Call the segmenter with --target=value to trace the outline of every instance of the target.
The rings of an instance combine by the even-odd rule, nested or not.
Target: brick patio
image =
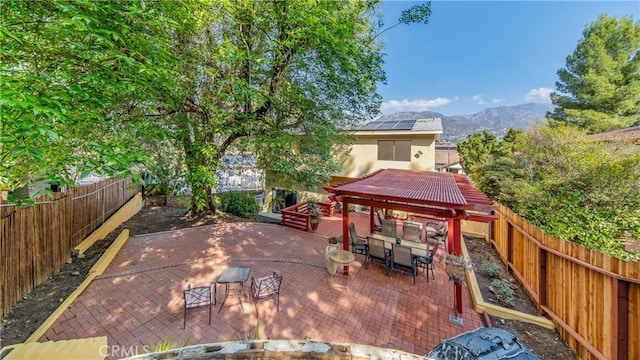
[[[341,233],[341,218],[323,218],[317,233],[308,233],[271,224],[257,223],[221,224],[131,237],[104,273],[94,280],[39,341],[60,340],[106,335],[110,344],[126,347],[152,345],[171,337],[174,348],[187,340],[189,344],[237,340],[252,335],[257,322],[253,303],[245,299],[243,311],[236,297],[229,297],[222,311],[217,313],[222,297],[222,286],[218,291],[218,306],[214,307],[211,326],[207,324],[208,312],[204,307],[188,312],[186,330],[182,329],[182,291],[187,285],[198,286],[211,284],[225,267],[242,265],[251,266],[251,276],[261,277],[275,271],[284,275],[278,313],[273,301],[259,303],[260,316],[259,327],[261,339],[308,339],[333,342],[352,342],[397,349],[418,354],[425,354],[443,339],[482,326],[479,315],[473,311],[468,291],[464,287],[464,328],[450,323],[448,318],[453,312],[453,284],[448,281],[443,264],[436,261],[436,280],[426,283],[424,272],[420,272],[417,284],[411,286],[411,277],[406,275],[385,276],[382,268],[374,266],[363,268],[364,258],[359,254],[352,265],[348,292],[341,286],[345,280],[337,275],[332,286],[323,258],[327,236]],[[356,213],[353,218],[361,235],[367,234],[368,217]]]

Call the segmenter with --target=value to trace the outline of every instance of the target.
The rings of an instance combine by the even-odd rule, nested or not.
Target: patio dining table
[[[399,245],[412,248],[415,252],[426,253],[428,248],[428,244],[405,240],[400,239],[400,243]],[[382,235],[378,233],[373,233],[369,235],[369,237],[377,239],[384,241],[385,249],[392,249],[392,244],[397,244],[396,241],[397,238],[388,236]]]

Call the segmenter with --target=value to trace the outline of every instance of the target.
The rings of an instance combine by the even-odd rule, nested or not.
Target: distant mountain
[[[427,118],[438,117],[442,119],[443,127],[443,133],[441,137],[441,142],[454,142],[465,140],[470,134],[486,130],[498,136],[503,136],[510,128],[527,129],[537,121],[544,120],[546,113],[554,108],[552,104],[532,103],[511,106],[504,106],[489,108],[477,113],[470,115],[463,114],[448,116],[440,113],[428,111],[420,112],[402,112],[380,116],[379,120],[389,120],[412,119]]]

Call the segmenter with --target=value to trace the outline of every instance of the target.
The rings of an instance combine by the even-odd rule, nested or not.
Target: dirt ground
[[[475,273],[483,298],[487,302],[498,303],[496,295],[490,291],[490,286],[493,279],[479,268],[483,258],[501,266],[500,278],[508,282],[514,291],[514,298],[512,309],[534,315],[538,315],[536,307],[522,288],[504,268],[500,259],[493,248],[483,239],[465,237],[465,242],[475,269]],[[504,329],[516,335],[518,339],[541,359],[579,359],[576,355],[560,337],[556,331],[548,329],[532,324],[490,316],[492,326]]]
[[[248,220],[219,212],[214,215],[208,214],[194,218],[187,216],[185,209],[167,206],[159,206],[156,201],[149,201],[144,209],[111,233],[103,240],[98,242],[87,251],[84,258],[73,258],[71,263],[65,265],[58,273],[36,288],[14,307],[10,313],[2,319],[0,330],[0,347],[25,341],[69,295],[86,277],[89,270],[111,243],[124,228],[129,228],[131,236],[136,235],[218,223],[244,221]],[[559,337],[555,330],[550,330],[526,323],[491,317],[492,325],[512,332],[530,349],[542,359],[578,359]],[[497,263],[501,263],[493,249],[484,242],[471,239],[466,242],[475,264],[479,264],[485,255]],[[535,314],[535,308],[522,289],[516,289],[516,309]],[[493,295],[486,290],[489,279],[477,273],[481,289],[484,288],[483,297],[490,302]]]

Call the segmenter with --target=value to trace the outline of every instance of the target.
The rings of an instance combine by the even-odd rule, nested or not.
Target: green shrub
[[[151,184],[145,185],[146,194],[149,196],[160,195],[167,195],[167,185],[164,183],[158,183],[156,184]]]
[[[166,338],[164,339],[163,339],[157,343],[150,345],[148,350],[147,353],[154,353],[167,351],[172,349],[173,339],[174,338]],[[188,338],[177,348],[180,348],[188,346],[191,336],[186,337]]]
[[[255,219],[260,209],[253,196],[244,192],[236,191],[231,191],[223,194],[219,196],[219,199],[221,210],[228,213],[245,218]]]
[[[502,272],[503,268],[501,265],[491,261],[488,257],[484,257],[481,262],[479,269],[480,272],[485,274],[493,278],[498,278]]]
[[[260,340],[259,337],[259,318],[256,322],[256,325],[253,332],[253,336],[251,338],[249,334],[245,333],[238,336],[238,341],[242,341],[246,342],[254,340]]]
[[[515,299],[515,294],[514,290],[510,287],[509,283],[503,280],[499,279],[495,279],[491,282],[491,286],[493,289],[493,291],[497,298],[499,304],[503,306],[513,307]]]

